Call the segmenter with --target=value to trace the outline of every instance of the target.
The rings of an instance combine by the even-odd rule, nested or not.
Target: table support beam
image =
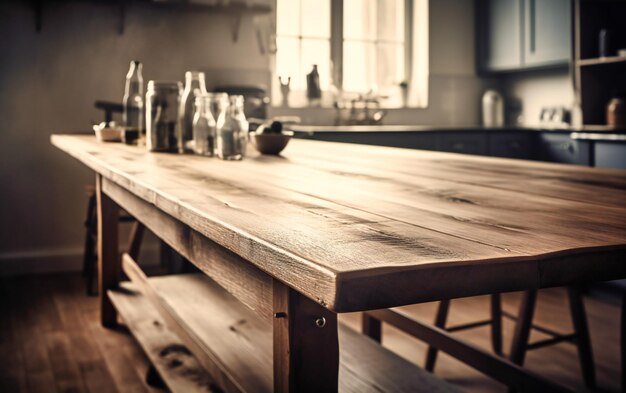
[[[119,282],[120,264],[118,242],[118,228],[119,206],[102,191],[102,183],[103,179],[101,175],[97,173],[96,179],[97,214],[98,218],[98,271],[101,325],[111,327],[116,326],[117,320],[117,313],[107,294],[107,290],[117,288]]]
[[[273,352],[274,366],[274,391],[280,393],[305,392],[338,392],[339,350],[337,327],[337,315],[277,280],[274,280],[273,289],[274,321],[274,348]]]

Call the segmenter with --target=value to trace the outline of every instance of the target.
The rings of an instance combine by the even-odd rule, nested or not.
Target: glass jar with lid
[[[248,135],[248,124],[243,111],[244,98],[240,95],[235,95],[228,98],[221,96],[218,102],[219,113],[217,123],[217,154],[219,158],[226,160],[241,160],[244,156],[246,151]]]
[[[214,156],[216,137],[216,123],[212,111],[212,107],[214,96],[208,93],[196,96],[195,101],[195,113],[193,121],[193,149],[196,154],[208,156]]]
[[[177,135],[176,131],[177,127],[177,122],[178,108],[182,87],[181,82],[171,81],[159,81],[151,80],[148,84],[148,88],[146,96],[146,143],[148,151],[172,152],[176,152],[178,147]]]

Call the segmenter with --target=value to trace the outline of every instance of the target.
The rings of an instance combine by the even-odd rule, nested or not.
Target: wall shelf
[[[591,58],[585,59],[581,59],[577,61],[577,65],[582,67],[583,66],[592,66],[606,64],[617,64],[622,63],[626,65],[626,56],[610,56],[612,57]]]
[[[272,9],[271,5],[255,3],[244,0],[217,1],[213,4],[176,1],[134,0],[119,0],[115,1],[97,0],[90,0],[91,3],[114,6],[119,8],[118,34],[124,34],[127,8],[131,6],[148,6],[176,12],[200,12],[222,14],[229,16],[231,21],[231,34],[234,43],[238,40],[239,32],[243,15],[248,14],[254,15],[271,13]],[[43,8],[51,6],[43,0],[35,0],[32,2],[35,19],[35,28],[37,32],[41,32],[43,25]]]

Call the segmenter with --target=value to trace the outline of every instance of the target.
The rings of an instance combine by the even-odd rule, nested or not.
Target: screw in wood
[[[322,328],[326,325],[326,321],[324,317],[320,317],[315,320],[315,323],[318,328]]]

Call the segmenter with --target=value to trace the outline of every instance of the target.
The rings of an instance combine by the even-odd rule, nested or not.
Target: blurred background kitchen
[[[626,12],[626,2],[617,0],[257,0],[13,1],[0,1],[0,150],[0,276],[82,270],[85,233],[86,185],[93,184],[93,173],[50,146],[51,133],[91,132],[91,126],[105,120],[105,111],[95,106],[96,100],[121,104],[130,60],[142,61],[144,90],[150,80],[182,81],[189,70],[204,72],[208,92],[232,85],[254,90],[259,106],[247,117],[297,116],[301,124],[292,127],[300,137],[558,162],[581,165],[626,168],[626,28],[622,22]],[[307,96],[307,78],[316,64],[321,97]],[[154,238],[143,248],[142,259],[156,261],[161,250]],[[120,112],[113,116],[120,123]]]

